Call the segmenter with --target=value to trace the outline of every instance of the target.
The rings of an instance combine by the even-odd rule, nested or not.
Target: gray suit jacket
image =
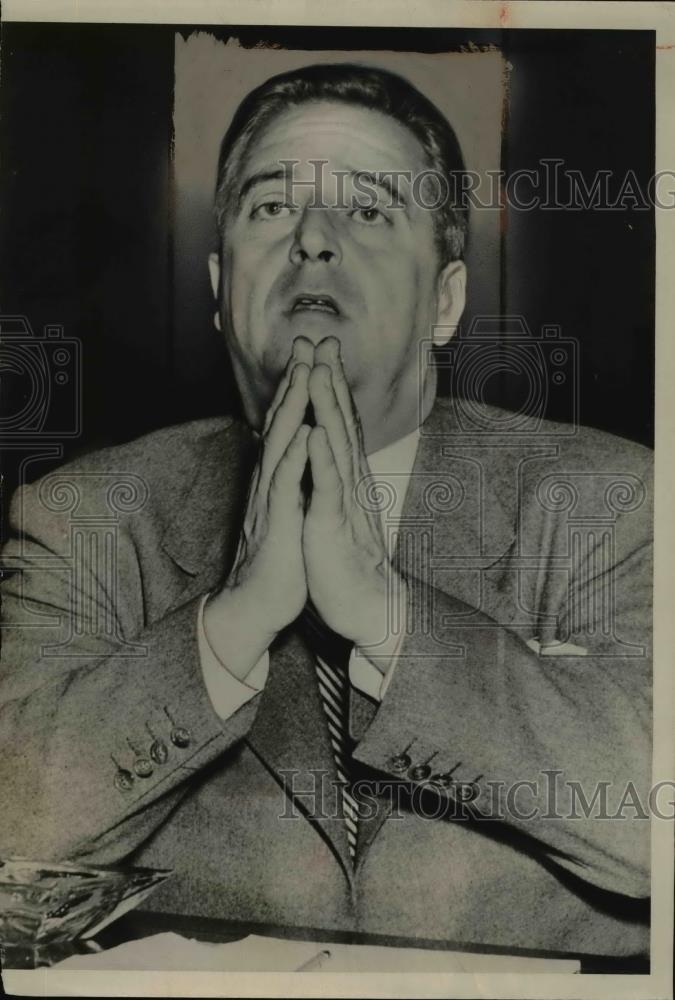
[[[248,429],[226,417],[169,428],[75,462],[16,493],[4,564],[16,571],[3,586],[5,634],[0,683],[1,725],[0,779],[4,801],[0,854],[172,867],[176,875],[153,897],[153,908],[236,919],[410,936],[487,945],[624,954],[646,951],[650,823],[636,808],[613,820],[630,785],[646,807],[650,776],[651,452],[598,431],[528,421],[513,428],[504,412],[439,401],[424,425],[398,537],[396,561],[411,583],[411,606],[398,666],[382,704],[352,693],[351,721],[359,773],[377,783],[360,826],[357,865],[351,867],[344,825],[331,803],[335,770],[310,651],[300,630],[292,625],[274,642],[266,688],[224,722],[214,713],[201,677],[196,631],[198,603],[223,577],[233,556],[256,446]],[[155,740],[169,750],[143,777],[133,771]],[[554,656],[537,653],[536,638],[567,642]]]

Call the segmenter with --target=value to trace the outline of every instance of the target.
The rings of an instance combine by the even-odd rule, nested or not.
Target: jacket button
[[[480,789],[477,783],[474,782],[458,783],[455,794],[462,802],[470,802],[475,800],[480,793]]]
[[[189,730],[183,727],[177,726],[171,730],[170,737],[171,741],[176,747],[185,748],[189,746],[191,741],[191,735]]]
[[[189,730],[183,726],[177,725],[167,706],[164,706],[164,712],[171,723],[172,727],[170,734],[170,741],[177,747],[182,748],[189,747],[191,740],[191,734]]]
[[[396,755],[389,760],[388,765],[389,769],[398,772],[405,772],[411,763],[411,758],[405,753],[400,754]]]
[[[134,782],[133,774],[127,770],[122,768],[118,768],[114,780],[115,787],[120,791],[125,792],[131,790]]]
[[[408,775],[412,780],[419,781],[423,781],[428,778],[431,772],[431,768],[426,764],[420,764],[410,768]]]
[[[140,756],[135,759],[133,766],[134,773],[141,778],[146,778],[152,776],[154,769],[151,760],[146,757]]]
[[[163,740],[155,739],[150,747],[149,753],[152,760],[158,764],[162,764],[166,762],[168,758],[168,748]]]

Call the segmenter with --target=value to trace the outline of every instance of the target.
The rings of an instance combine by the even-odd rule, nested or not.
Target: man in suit
[[[644,448],[604,435],[436,396],[436,370],[425,359],[456,330],[464,306],[466,214],[452,199],[431,210],[412,196],[411,178],[461,170],[461,154],[449,124],[410,83],[380,70],[343,65],[304,68],[270,80],[244,100],[222,144],[216,201],[221,250],[210,259],[219,326],[227,341],[246,419],[211,419],[167,429],[71,464],[16,494],[5,562],[16,571],[4,587],[5,644],[1,683],[5,817],[1,853],[171,867],[175,875],[153,898],[155,908],[250,921],[389,934],[492,946],[630,955],[647,949],[650,738],[650,455]],[[327,166],[317,197],[316,160]]]

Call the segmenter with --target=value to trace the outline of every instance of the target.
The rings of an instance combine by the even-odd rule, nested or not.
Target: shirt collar
[[[385,476],[389,474],[409,474],[412,470],[420,436],[420,428],[416,427],[412,432],[371,454],[366,458],[373,474],[377,476]]]
[[[420,428],[418,427],[410,433],[368,456],[368,462],[372,475],[371,481],[376,491],[377,483],[385,484],[388,488],[383,495],[386,505],[386,496],[391,497],[391,503],[381,510],[381,517],[390,548],[390,557],[394,538],[391,532],[386,533],[386,523],[396,521],[401,517],[420,438]]]

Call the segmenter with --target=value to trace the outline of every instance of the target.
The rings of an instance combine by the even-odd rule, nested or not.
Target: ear
[[[434,346],[444,346],[457,331],[459,321],[464,310],[466,301],[466,288],[467,274],[466,267],[463,261],[451,261],[439,274],[437,280],[437,312],[433,335]]]
[[[216,310],[214,320],[214,324],[217,330],[221,331],[221,326],[219,309],[220,287],[220,281],[221,271],[219,254],[215,252],[210,252],[208,259],[208,263],[211,285],[214,297],[216,301]]]

